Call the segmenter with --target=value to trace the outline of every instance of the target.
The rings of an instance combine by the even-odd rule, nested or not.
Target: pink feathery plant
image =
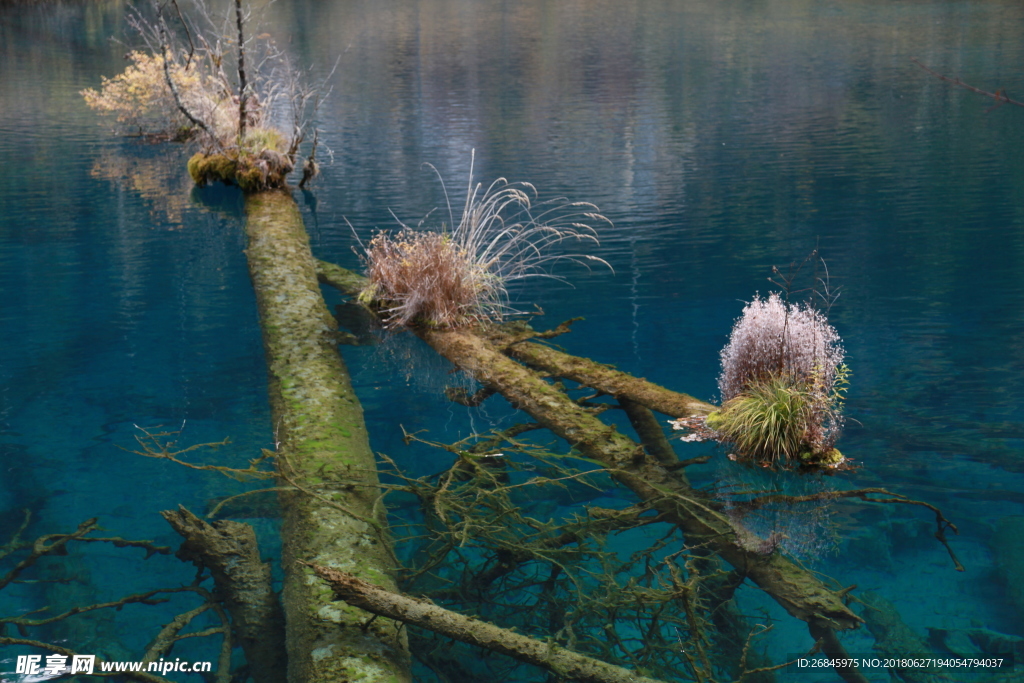
[[[723,402],[722,409],[708,416],[707,425],[716,431],[720,439],[734,444],[736,456],[769,466],[793,463],[837,465],[843,458],[834,447],[843,426],[842,401],[849,372],[843,363],[844,353],[840,337],[822,312],[808,306],[785,303],[777,292],[765,298],[756,297],[747,304],[731,333],[729,342],[721,352],[722,372],[718,380]]]

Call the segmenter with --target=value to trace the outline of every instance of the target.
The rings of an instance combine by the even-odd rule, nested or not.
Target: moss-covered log
[[[322,298],[308,240],[297,205],[287,192],[266,192],[246,197],[249,267],[257,297],[269,371],[269,392],[277,444],[277,464],[280,477],[298,490],[282,493],[284,590],[289,666],[288,680],[293,683],[397,682],[410,681],[408,649],[398,625],[383,618],[368,623],[364,611],[334,602],[332,593],[300,560],[345,571],[382,586],[393,588],[392,563],[374,461],[360,407],[335,344],[336,325]]]
[[[807,622],[834,629],[855,628],[862,620],[848,608],[839,594],[827,588],[812,574],[774,552],[759,553],[737,542],[739,538],[728,518],[716,510],[713,503],[647,455],[637,443],[599,420],[556,388],[540,379],[528,369],[506,357],[480,336],[466,330],[422,330],[419,335],[441,354],[485,384],[494,388],[513,404],[574,446],[587,457],[602,462],[617,480],[682,528],[692,542],[708,544],[715,552],[762,588],[792,615]]]
[[[314,570],[331,586],[338,598],[368,611],[428,629],[457,640],[494,651],[551,671],[558,680],[569,680],[581,683],[660,683],[656,680],[622,668],[576,653],[554,644],[538,640],[444,609],[426,601],[407,597],[371,584],[351,575],[318,565]]]

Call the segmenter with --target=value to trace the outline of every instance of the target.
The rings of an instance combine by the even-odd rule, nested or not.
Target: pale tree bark
[[[321,296],[308,240],[298,208],[288,192],[272,191],[246,196],[247,257],[258,304],[269,373],[269,387],[279,477],[294,490],[281,494],[285,608],[290,683],[337,683],[344,681],[404,683],[411,680],[405,634],[393,620],[377,619],[368,624],[365,612],[333,601],[332,591],[315,577],[305,561],[351,573],[392,590],[394,562],[379,493],[378,480],[361,408],[337,348],[336,325]]]

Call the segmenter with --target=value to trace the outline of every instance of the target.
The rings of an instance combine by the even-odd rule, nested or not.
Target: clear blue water
[[[587,319],[560,341],[567,349],[705,399],[715,399],[719,351],[745,300],[769,289],[770,267],[798,260],[818,245],[843,293],[830,317],[843,336],[853,374],[842,450],[862,466],[840,476],[844,487],[881,486],[940,506],[962,531],[950,541],[967,570],[955,572],[924,509],[839,506],[841,540],[833,553],[795,547],[815,569],[890,599],[914,631],[978,627],[1024,637],[1024,621],[1008,599],[1006,568],[996,565],[993,533],[1000,519],[1024,514],[1024,211],[1024,110],[992,103],[930,77],[910,62],[911,57],[990,90],[1024,93],[1024,6],[1010,1],[731,0],[519,3],[424,0],[417,2],[289,2],[267,11],[273,30],[301,62],[324,74],[341,58],[320,123],[334,159],[309,195],[299,195],[317,256],[356,267],[349,221],[363,237],[399,218],[411,223],[444,200],[429,161],[460,197],[475,148],[478,179],[500,176],[535,183],[542,199],[561,195],[594,202],[613,222],[597,251],[615,270],[566,268],[571,286],[537,280],[516,295],[543,308],[551,325],[579,314]],[[30,536],[66,530],[95,515],[112,534],[178,545],[156,512],[181,503],[198,509],[242,485],[131,454],[136,426],[184,427],[181,443],[232,440],[209,459],[238,465],[272,443],[259,329],[245,264],[236,197],[225,191],[219,213],[195,201],[184,168],[185,151],[111,136],[77,94],[123,68],[124,8],[119,1],[0,7],[0,545],[32,509]],[[399,425],[447,440],[514,419],[497,401],[467,415],[440,399],[448,370],[414,344],[345,350],[376,447],[423,474],[444,466],[436,453],[405,448]],[[93,547],[65,561],[77,579],[68,601],[189,582],[189,568],[165,559]],[[109,626],[129,651],[139,653],[169,611],[131,606]],[[750,613],[778,618],[770,648],[780,655],[809,647],[806,629],[745,588]],[[3,591],[2,614],[32,610],[59,598],[38,583]],[[734,481],[745,476],[717,456],[697,479]],[[268,555],[276,553],[274,519],[254,518]],[[847,639],[851,652],[870,652],[871,639],[862,628]]]

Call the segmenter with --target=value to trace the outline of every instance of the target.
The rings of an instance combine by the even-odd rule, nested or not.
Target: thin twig
[[[910,58],[912,62],[925,71],[939,79],[968,90],[992,99],[996,101],[996,107],[1005,104],[1009,104],[1021,107],[1024,107],[1024,102],[1014,100],[1009,97],[1003,89],[998,89],[994,92],[986,91],[966,83],[959,78],[953,78],[937,72],[926,66],[916,58]]]

